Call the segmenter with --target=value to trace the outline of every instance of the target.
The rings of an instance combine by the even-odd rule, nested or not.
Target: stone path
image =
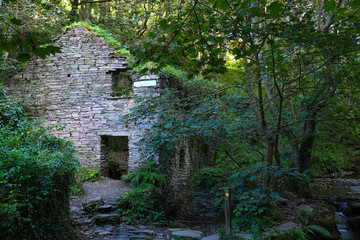
[[[220,236],[217,234],[210,234],[207,236],[201,231],[184,228],[161,228],[153,226],[133,225],[129,225],[124,221],[128,220],[118,216],[115,218],[107,217],[105,216],[117,215],[114,213],[110,213],[100,214],[104,216],[98,218],[99,214],[94,217],[90,217],[82,210],[73,209],[73,217],[76,223],[77,223],[79,239],[84,240],[90,239],[95,240],[129,240],[133,239],[140,240],[170,240],[181,239],[188,240],[192,239],[213,240],[221,240]],[[74,210],[78,210],[75,213]],[[116,220],[116,223],[113,221]]]
[[[83,183],[85,194],[80,195],[76,196],[71,196],[70,201],[71,206],[74,207],[81,208],[82,206],[81,204],[95,198],[100,197],[106,202],[114,205],[116,198],[121,195],[125,195],[126,191],[130,190],[129,185],[125,182],[121,180],[116,180],[108,178],[103,177],[100,181],[92,182],[88,181]]]
[[[70,200],[71,206],[70,210],[73,218],[77,226],[78,236],[80,240],[85,240],[89,239],[96,240],[118,240],[145,239],[157,240],[164,239],[168,240],[183,239],[192,239],[219,240],[220,236],[216,234],[206,234],[198,229],[194,230],[183,227],[179,228],[161,228],[153,226],[133,225],[126,224],[128,219],[115,212],[115,202],[116,198],[126,193],[130,188],[126,183],[120,180],[103,179],[96,182],[88,182],[84,183],[84,188],[85,194],[78,196],[72,196]]]

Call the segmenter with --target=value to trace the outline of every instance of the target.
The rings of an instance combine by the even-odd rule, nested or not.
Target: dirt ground
[[[110,204],[114,203],[117,197],[126,193],[130,189],[129,185],[125,182],[121,180],[116,180],[108,178],[102,177],[102,179],[98,181],[94,182],[85,182],[83,185],[85,193],[81,195],[75,196],[71,196],[70,203],[71,207],[82,208],[81,203],[93,199],[97,197],[102,197],[105,203]]]

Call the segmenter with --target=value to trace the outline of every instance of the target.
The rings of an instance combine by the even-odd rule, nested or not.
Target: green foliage
[[[118,212],[128,217],[129,217],[129,223],[136,222],[142,224],[150,223],[156,225],[162,225],[165,223],[164,202],[164,198],[159,189],[148,187],[150,188],[136,188],[132,190],[127,192],[125,196],[122,196],[117,199]]]
[[[330,122],[318,127],[317,136],[317,143],[314,149],[312,158],[313,166],[311,169],[312,173],[319,175],[328,174],[341,171],[341,169],[351,169],[354,165],[353,161],[354,159],[354,154],[359,147],[360,140],[356,138],[359,136],[356,132],[356,122],[350,121],[345,124],[337,122]]]
[[[220,160],[234,162],[239,170],[221,175],[222,169],[207,168],[198,173],[195,180],[217,185],[218,200],[223,197],[223,186],[235,188],[234,198],[236,223],[247,229],[255,225],[262,226],[261,221],[268,212],[280,186],[296,186],[302,177],[292,167],[296,167],[305,173],[312,165],[316,171],[327,164],[328,172],[344,167],[349,160],[340,161],[347,149],[353,152],[356,148],[340,148],[334,142],[330,144],[329,137],[324,134],[329,132],[325,124],[329,119],[358,118],[359,105],[354,93],[360,88],[355,77],[359,69],[359,48],[356,28],[358,21],[353,17],[359,14],[358,9],[350,8],[348,3],[322,6],[314,2],[310,5],[291,1],[284,4],[280,1],[241,1],[229,0],[207,5],[194,2],[186,2],[172,14],[160,20],[157,28],[151,29],[148,35],[151,39],[136,49],[136,57],[155,62],[154,66],[164,70],[158,73],[165,89],[151,99],[144,98],[136,107],[129,119],[138,121],[144,119],[158,119],[143,141],[153,148],[146,152],[150,155],[155,151],[172,150],[179,142],[197,137],[219,152]],[[216,87],[208,88],[195,84],[186,78],[191,75],[215,77],[227,86],[223,90]],[[173,70],[166,72],[166,65],[177,66],[181,69],[186,69],[190,74],[179,77]],[[248,163],[255,165],[249,171],[239,168]],[[255,163],[267,161],[269,166],[258,167]],[[355,127],[351,130],[347,129],[346,133],[359,133]],[[208,85],[205,78],[199,81],[204,85]],[[275,163],[278,167],[272,168]]]
[[[270,236],[266,236],[262,239],[267,240],[307,240],[309,239],[306,233],[303,231],[296,228],[292,228],[292,229],[285,231],[279,232],[275,232],[275,234],[271,234]]]
[[[70,188],[71,194],[74,195],[80,195],[84,193],[83,183],[87,181],[95,182],[101,179],[100,172],[99,170],[88,169],[84,169],[80,168],[78,169],[77,169],[74,180],[71,185]]]
[[[60,47],[52,46],[54,45],[45,44],[47,45],[42,45],[37,48],[39,49],[34,50],[34,54],[37,56],[38,56],[43,59],[44,59],[48,56],[52,54],[53,55],[55,55],[57,53],[61,53],[61,51]],[[28,60],[30,60],[29,58]]]
[[[0,53],[0,84],[2,81],[6,76],[10,74],[16,70],[16,65],[12,59],[5,59]]]
[[[218,81],[222,82],[225,86],[229,86],[243,84],[245,83],[246,76],[245,75],[244,65],[242,61],[234,59],[233,56],[229,55],[231,56],[227,56],[227,60],[225,64],[227,71],[219,77]],[[239,76],[239,74],[241,75],[243,76]]]
[[[228,187],[231,191],[231,197],[233,209],[234,224],[234,228],[242,231],[259,229],[256,231],[263,230],[268,226],[274,224],[278,216],[271,211],[272,205],[276,200],[278,194],[277,190],[280,189],[284,190],[288,186],[297,180],[304,178],[304,174],[300,174],[294,169],[285,169],[275,166],[268,166],[259,163],[251,166],[247,166],[232,172],[231,175],[223,175],[218,172],[213,177],[219,181],[212,189],[215,195],[216,204],[223,204],[224,189]],[[207,178],[209,175],[202,175]]]
[[[301,211],[303,212],[298,213],[298,215],[303,225],[303,231],[307,234],[309,239],[312,237],[319,236],[319,235],[330,239],[331,235],[327,229],[321,226],[313,224],[311,224],[312,220],[312,212],[307,212]]]
[[[328,230],[321,226],[317,225],[308,225],[304,227],[304,231],[308,232],[310,235],[314,236],[318,236],[320,235],[325,237],[330,238],[331,236]]]
[[[237,165],[226,160],[218,157],[214,165],[215,166],[207,167],[201,169],[192,176],[191,182],[194,183],[196,182],[201,184],[209,189],[210,189],[217,185],[217,184],[226,182],[233,173],[238,169]]]
[[[156,68],[156,63],[155,63],[151,61],[145,61],[147,62],[142,62],[134,66],[133,70],[131,71],[134,73],[138,73],[143,74],[149,72],[147,71],[151,71]]]
[[[339,4],[329,1],[323,5],[316,2],[309,4],[305,3],[276,1],[268,2],[227,0],[206,5],[195,2],[186,2],[179,8],[174,7],[176,15],[170,6],[159,6],[158,14],[162,16],[163,12],[171,12],[157,21],[159,26],[149,29],[148,40],[132,50],[139,59],[158,63],[154,66],[163,69],[168,65],[177,66],[188,71],[192,75],[201,75],[208,78],[215,77],[228,86],[233,85],[231,91],[220,91],[230,93],[232,100],[227,102],[227,109],[221,104],[227,100],[223,98],[214,98],[215,93],[204,93],[207,97],[199,97],[193,105],[186,100],[189,94],[178,95],[179,100],[173,96],[166,99],[163,95],[159,110],[175,115],[175,109],[183,114],[183,121],[177,125],[169,116],[161,127],[179,131],[179,134],[162,132],[165,143],[169,139],[184,136],[183,131],[193,134],[212,136],[212,142],[220,142],[221,150],[227,151],[234,139],[225,137],[230,134],[239,136],[239,146],[246,144],[245,138],[256,143],[255,150],[271,164],[275,161],[277,165],[296,166],[302,171],[308,170],[316,158],[311,158],[317,139],[316,128],[329,119],[342,119],[346,116],[358,118],[359,104],[351,96],[359,87],[355,77],[359,69],[357,29],[359,12],[355,1]],[[200,125],[205,122],[215,130],[205,129]],[[346,106],[340,117],[337,109]],[[205,116],[212,120],[207,122],[200,115]],[[214,108],[204,106],[209,102]],[[172,1],[173,5],[178,6],[176,1]],[[176,89],[183,92],[186,89]]]
[[[165,200],[161,190],[161,186],[166,180],[164,175],[160,172],[159,167],[154,161],[150,161],[140,167],[138,171],[133,172],[126,176],[124,176],[124,180],[129,181],[135,188],[127,192],[125,196],[122,196],[117,199],[118,211],[129,218],[129,222],[138,222],[142,224],[149,223],[157,225],[163,225],[165,220],[164,205]]]
[[[69,214],[69,200],[70,186],[73,181],[77,167],[77,163],[71,143],[47,134],[47,129],[36,123],[31,123],[23,116],[21,108],[11,107],[11,101],[5,97],[1,89],[0,102],[1,113],[0,118],[1,123],[0,128],[0,197],[1,201],[0,208],[0,238],[5,239],[61,239],[72,237],[71,222]]]
[[[211,188],[212,187],[220,181],[225,181],[228,175],[229,177],[230,173],[224,174],[224,170],[218,167],[207,167],[198,171],[192,178],[192,182],[198,182],[207,187],[207,188]]]
[[[114,154],[111,150],[108,156],[108,167],[107,165],[108,171],[108,176],[113,179],[121,179],[121,176],[125,174],[128,171],[125,169],[121,168],[120,164],[119,166],[119,161]]]
[[[114,55],[119,56],[119,55],[126,58],[130,61],[132,61],[133,57],[129,51],[123,47],[121,43],[112,36],[110,32],[98,26],[93,26],[88,22],[76,22],[69,25],[64,28],[66,29],[70,29],[76,26],[80,26],[89,30],[95,33],[95,35],[99,36],[104,38],[104,41],[108,43],[109,45],[115,49],[112,53]]]
[[[161,173],[160,166],[155,163],[157,162],[152,161],[150,161],[142,165],[138,171],[131,172],[130,174],[124,176],[123,178],[125,181],[129,181],[135,188],[159,187],[166,182],[166,179],[163,173]]]
[[[116,72],[112,74],[112,75],[113,86],[114,92],[112,96],[127,97],[133,95],[133,91],[132,87],[133,83],[132,76],[130,72]]]
[[[4,89],[0,86],[0,128],[7,127],[13,128],[12,129],[21,127],[22,119],[24,112],[23,114],[23,109],[19,107],[14,107],[12,101],[10,101],[10,99],[6,97]]]
[[[240,119],[233,120],[234,114],[233,110],[229,108],[229,104],[234,105],[235,100],[238,100],[238,96],[225,95],[220,98],[215,98],[220,94],[216,94],[216,89],[220,86],[213,81],[208,81],[198,78],[187,78],[187,74],[173,67],[168,67],[159,73],[160,79],[160,83],[163,87],[156,96],[140,97],[138,103],[126,117],[121,121],[129,122],[133,121],[140,122],[146,118],[157,120],[146,137],[142,140],[148,148],[144,152],[150,156],[161,149],[162,157],[167,156],[171,156],[175,145],[182,140],[189,140],[194,137],[198,137],[205,144],[215,147],[219,147],[227,140],[239,141],[237,129],[246,132],[250,128],[241,128],[240,122],[253,123],[253,119],[247,115]],[[239,102],[234,111],[243,111],[246,106]],[[244,142],[253,148],[257,146],[248,140],[244,133]],[[212,93],[216,97],[211,97]]]
[[[71,196],[72,195],[80,195],[84,194],[84,189],[80,186],[77,184],[72,184],[70,187]]]
[[[58,26],[63,24],[64,20],[64,16],[62,12],[62,8],[53,3],[48,2],[46,3],[37,1],[33,2],[22,0],[15,1],[7,1],[3,2],[0,11],[1,20],[0,23],[0,57],[5,53],[11,59],[24,63],[30,60],[31,56],[35,55],[39,57],[44,58],[52,54],[60,52],[60,48],[52,45],[43,46],[42,44],[50,42],[52,38],[60,33]]]
[[[95,169],[96,170],[90,169],[87,169],[83,170],[82,176],[82,180],[85,181],[90,181],[94,182],[100,180],[101,176],[100,175],[100,171]]]
[[[197,94],[202,94],[213,91],[213,90],[222,87],[221,83],[215,81],[210,79],[203,79],[199,77],[192,77],[186,72],[178,68],[168,65],[162,69],[159,73],[160,80],[164,87],[172,90],[175,95],[179,95],[181,93],[196,95]]]

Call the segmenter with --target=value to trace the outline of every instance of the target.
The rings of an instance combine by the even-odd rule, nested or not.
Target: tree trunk
[[[299,154],[299,162],[300,172],[303,172],[309,168],[311,164],[311,155],[314,142],[315,138],[315,126],[316,124],[314,120],[309,120],[305,122],[304,131],[304,137],[301,144]]]
[[[73,0],[71,3],[71,10],[69,14],[70,18],[70,22],[76,22],[77,20],[77,13],[79,5],[79,0]]]
[[[299,169],[300,167],[300,160],[299,162],[300,157],[299,157],[300,155],[298,143],[297,144],[296,138],[293,133],[293,132],[287,129],[284,129],[284,133],[286,134],[287,138],[289,141],[290,146],[292,154],[292,162],[294,163],[295,167]]]
[[[248,58],[244,56],[244,66],[247,78],[247,85],[248,83],[246,90],[250,98],[250,103],[253,110],[260,126],[263,136],[268,136],[265,140],[267,148],[267,153],[266,160],[269,165],[273,164],[272,163],[274,152],[274,142],[272,137],[269,133],[266,123],[265,115],[263,106],[262,85],[261,81],[257,81],[258,93],[258,99],[254,94],[254,92],[252,87],[253,81],[252,73],[251,72],[247,65]],[[259,79],[259,75],[257,79]]]

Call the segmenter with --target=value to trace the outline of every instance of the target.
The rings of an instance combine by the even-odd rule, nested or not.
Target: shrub
[[[157,188],[136,188],[132,190],[127,192],[125,196],[122,196],[117,199],[118,211],[125,216],[129,217],[129,222],[137,222],[141,224],[151,223],[155,225],[163,225],[165,221],[165,216],[163,204],[163,198],[161,192]]]
[[[85,181],[90,181],[94,182],[99,180],[101,179],[100,172],[99,170],[86,169],[84,170],[83,171],[82,176],[82,180]]]
[[[77,166],[77,162],[70,142],[55,137],[46,133],[47,129],[35,123],[29,123],[23,115],[21,109],[11,107],[11,102],[3,93],[0,97],[0,106],[1,110],[0,121],[0,239],[63,239],[72,237],[71,224],[69,213],[69,191]],[[8,114],[3,114],[4,107]]]
[[[309,239],[305,232],[304,232],[301,230],[294,228],[292,228],[286,231],[280,232],[278,232],[276,231],[275,233],[268,236],[266,236],[262,239],[267,240],[305,240]]]
[[[166,182],[166,180],[165,176],[161,172],[158,165],[153,161],[150,161],[145,164],[141,166],[139,170],[131,173],[123,177],[124,180],[130,182],[134,187],[141,188],[148,188],[146,187],[154,188],[162,186],[160,185]]]
[[[156,225],[163,225],[165,221],[164,202],[164,198],[161,190],[161,186],[166,180],[164,175],[160,171],[158,166],[155,162],[151,161],[141,166],[139,170],[131,173],[123,178],[125,179],[123,180],[130,181],[135,188],[127,192],[125,196],[121,196],[117,199],[118,211],[129,218],[129,222],[138,222],[142,224],[149,223]]]
[[[240,169],[230,171],[231,168],[205,168],[198,172],[193,179],[202,182],[210,182],[214,184],[212,191],[215,196],[215,204],[219,205],[223,204],[224,196],[224,189],[229,187],[231,195],[234,230],[246,231],[250,229],[256,229],[263,230],[270,225],[274,224],[274,219],[278,218],[275,212],[271,211],[274,202],[278,196],[277,189],[284,189],[289,182],[297,181],[304,178],[304,174],[300,174],[294,169],[286,169],[275,166],[268,166],[262,163],[258,163],[250,166],[245,166]]]

